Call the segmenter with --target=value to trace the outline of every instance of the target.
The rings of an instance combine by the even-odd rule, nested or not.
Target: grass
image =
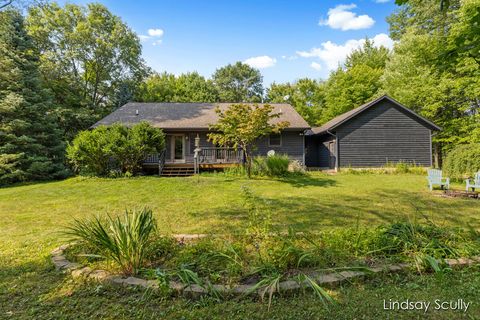
[[[425,300],[462,298],[473,302],[467,315],[474,318],[480,317],[480,307],[477,303],[480,278],[474,275],[480,270],[470,269],[448,275],[409,275],[389,276],[364,283],[355,283],[330,291],[339,304],[327,310],[323,309],[312,294],[274,299],[269,314],[266,305],[254,301],[213,303],[206,300],[191,302],[182,299],[166,300],[152,292],[112,288],[93,283],[73,282],[70,277],[55,272],[48,258],[49,252],[64,241],[58,232],[75,219],[105,213],[121,213],[127,208],[151,207],[159,224],[160,231],[170,233],[225,233],[236,232],[247,226],[241,195],[241,186],[248,186],[253,193],[267,200],[272,209],[272,222],[282,229],[292,225],[297,230],[319,231],[334,228],[353,227],[357,223],[370,226],[393,222],[407,217],[421,219],[422,214],[440,225],[480,228],[480,207],[475,200],[439,198],[427,191],[424,176],[407,174],[402,175],[350,174],[328,175],[314,172],[306,176],[279,180],[230,178],[222,175],[210,175],[188,178],[166,178],[149,177],[114,179],[73,178],[64,181],[21,185],[0,189],[0,318],[15,319],[45,318],[50,319],[91,318],[123,319],[132,318],[150,319],[167,318],[229,318],[234,319],[253,318],[291,319],[308,318],[353,318],[362,315],[366,318],[386,317],[407,319],[424,316],[420,313],[383,311],[382,307],[383,299],[416,299]],[[431,312],[427,315],[437,319],[458,317],[458,312]]]

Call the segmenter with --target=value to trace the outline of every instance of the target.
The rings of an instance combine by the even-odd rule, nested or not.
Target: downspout
[[[334,137],[335,137],[335,172],[338,172],[339,165],[338,150],[338,137],[334,134],[328,130],[326,130],[326,132]]]
[[[304,168],[306,168],[306,164],[305,160],[306,161],[305,157],[306,157],[305,151],[306,147],[305,142],[305,137],[307,130],[304,130],[302,134],[303,136],[303,146],[302,151],[303,149],[303,156],[302,154],[303,161],[302,159],[303,163],[302,164]]]

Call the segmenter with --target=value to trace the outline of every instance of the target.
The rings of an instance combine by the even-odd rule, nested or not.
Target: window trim
[[[271,134],[273,133],[269,134],[268,139],[268,143],[269,147],[281,147],[282,145],[282,135],[281,133],[275,134]],[[279,137],[279,144],[271,144],[271,136],[273,135],[278,135]]]

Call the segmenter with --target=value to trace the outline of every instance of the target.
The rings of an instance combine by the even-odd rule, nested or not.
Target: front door
[[[179,163],[185,162],[185,139],[184,135],[171,135],[170,151],[171,159],[169,159],[173,162],[181,162]]]

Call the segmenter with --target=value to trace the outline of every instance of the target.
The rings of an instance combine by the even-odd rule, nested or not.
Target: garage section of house
[[[320,127],[316,127],[307,132],[305,139],[306,157],[305,161],[307,166],[325,169],[336,169],[348,167],[360,168],[371,167],[380,167],[390,163],[404,162],[421,166],[432,166],[432,158],[431,136],[441,128],[402,105],[388,96],[383,96],[343,114],[331,120]]]

